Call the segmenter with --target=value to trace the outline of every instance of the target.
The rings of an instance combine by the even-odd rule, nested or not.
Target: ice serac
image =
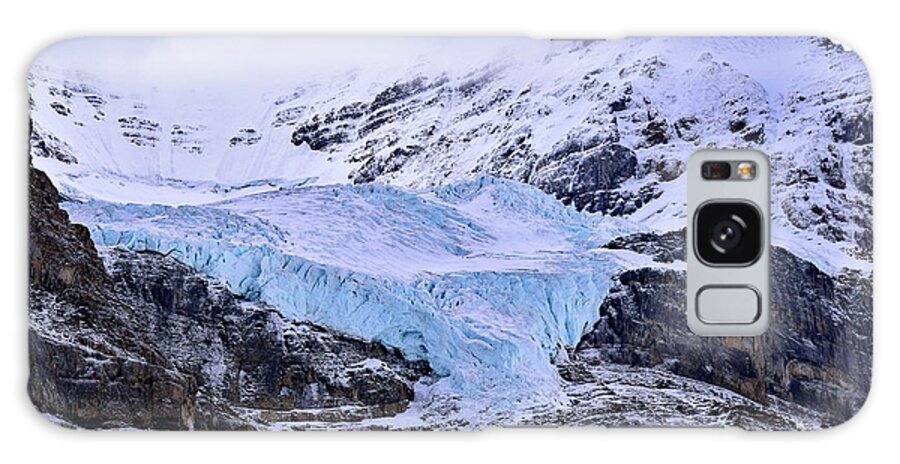
[[[436,394],[456,394],[481,404],[489,397],[498,412],[515,410],[529,404],[552,404],[559,400],[559,379],[551,360],[563,346],[573,346],[596,319],[596,310],[611,284],[609,278],[622,264],[592,248],[633,227],[625,221],[588,216],[558,203],[534,187],[489,177],[418,194],[393,187],[365,186],[304,187],[242,198],[200,208],[105,204],[101,202],[69,205],[75,217],[91,224],[94,238],[102,245],[161,252],[181,260],[201,272],[223,280],[238,294],[277,306],[288,316],[308,320],[400,348],[409,357],[426,360],[443,379],[434,387]],[[215,231],[215,237],[199,231]]]

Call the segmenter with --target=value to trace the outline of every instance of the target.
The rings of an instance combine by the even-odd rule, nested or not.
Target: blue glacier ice
[[[561,399],[559,379],[551,361],[561,347],[573,346],[598,317],[598,308],[622,265],[608,252],[596,250],[606,239],[639,229],[625,221],[579,213],[531,186],[484,177],[426,192],[412,192],[384,185],[307,186],[254,195],[204,206],[123,205],[98,201],[66,204],[74,220],[87,224],[98,245],[167,253],[206,274],[225,282],[235,293],[276,306],[288,316],[308,320],[400,348],[409,358],[426,359],[442,378],[431,388],[432,394],[463,399],[495,411],[515,411],[539,403],[554,403]]]

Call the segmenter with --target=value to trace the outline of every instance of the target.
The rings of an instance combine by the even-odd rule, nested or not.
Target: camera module
[[[762,236],[762,219],[757,207],[747,202],[709,202],[697,209],[695,224],[695,249],[699,258],[708,265],[750,265],[757,260],[761,252]]]

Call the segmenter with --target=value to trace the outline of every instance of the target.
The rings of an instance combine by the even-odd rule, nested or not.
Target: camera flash
[[[738,177],[742,180],[751,180],[755,178],[756,174],[756,167],[755,163],[749,162],[740,162],[737,167],[737,171]]]

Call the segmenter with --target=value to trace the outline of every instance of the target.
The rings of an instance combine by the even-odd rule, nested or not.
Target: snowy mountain
[[[736,424],[753,428],[815,427],[849,418],[866,395],[871,345],[871,237],[872,105],[867,72],[857,56],[822,38],[634,38],[616,41],[451,40],[255,42],[246,62],[273,74],[242,68],[240,62],[174,59],[202,46],[184,38],[153,50],[140,41],[89,59],[92,40],[46,51],[31,70],[32,162],[56,184],[74,221],[85,224],[101,250],[116,248],[164,253],[247,299],[274,306],[287,319],[307,321],[399,349],[408,359],[427,362],[437,378],[416,387],[417,397],[408,410],[377,425],[417,427],[479,427],[494,424],[577,422],[605,409],[599,385],[613,379],[636,385],[676,383],[716,404],[769,404],[766,420],[658,416],[646,423]],[[769,155],[772,166],[773,244],[779,247],[778,279],[793,289],[776,294],[772,334],[759,343],[702,342],[683,327],[682,300],[652,289],[668,288],[684,271],[685,159],[698,148],[754,147]],[[135,61],[136,72],[103,67],[104,58],[122,61],[134,46],[171,76]],[[641,291],[622,299],[637,279],[668,309],[659,315],[642,306]],[[617,399],[633,407],[650,400],[623,386]],[[809,286],[828,288],[822,299],[807,298]],[[240,43],[224,41],[213,49],[244,50]],[[309,51],[320,46],[333,51],[328,60]],[[606,414],[598,421],[613,425],[629,422]],[[307,52],[296,62],[291,46]],[[666,348],[669,338],[679,340],[679,349]],[[661,329],[644,333],[645,322]]]

